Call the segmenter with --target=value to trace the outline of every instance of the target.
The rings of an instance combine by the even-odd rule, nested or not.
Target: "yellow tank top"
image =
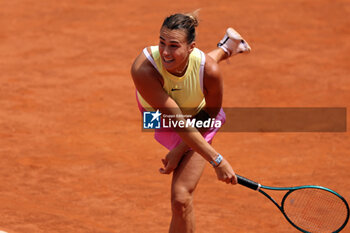
[[[201,51],[199,49],[195,48],[190,55],[189,59],[189,63],[185,74],[181,77],[174,76],[165,69],[162,64],[161,59],[158,48],[158,46],[151,46],[151,51],[152,55],[151,57],[146,48],[143,51],[147,58],[159,72],[163,78],[164,82],[163,88],[167,93],[178,105],[184,114],[193,116],[197,114],[205,105],[205,100],[203,92],[203,81],[205,58],[205,54]],[[148,111],[155,111],[143,98],[137,91],[137,96],[141,105]]]

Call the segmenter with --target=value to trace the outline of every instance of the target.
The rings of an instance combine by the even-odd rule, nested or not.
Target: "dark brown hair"
[[[195,29],[198,25],[198,21],[197,17],[198,13],[199,10],[193,11],[195,12],[185,14],[179,13],[174,14],[167,17],[165,19],[162,25],[162,28],[165,27],[171,30],[181,29],[182,30],[186,32],[187,36],[187,40],[188,44],[192,43],[195,39],[196,35]]]

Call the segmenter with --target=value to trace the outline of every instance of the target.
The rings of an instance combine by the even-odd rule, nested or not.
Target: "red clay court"
[[[160,26],[164,18],[171,13],[192,11],[201,7],[197,41],[197,47],[207,52],[214,48],[229,25],[240,32],[253,48],[251,54],[238,56],[220,64],[225,81],[224,107],[350,107],[350,0],[304,0],[282,1],[278,0],[218,1],[200,0],[189,1],[93,0],[57,1],[12,0],[2,2],[0,10],[0,195],[0,229],[9,233],[159,233],[167,232],[170,216],[170,176],[158,174],[166,151],[153,138],[153,134],[141,132],[141,116],[138,110],[130,70],[132,62],[145,46],[157,44]],[[215,138],[213,146],[229,160],[237,173],[271,186],[286,186],[312,184],[332,188],[350,201],[350,133],[247,133],[221,132]],[[194,195],[198,233],[273,233],[289,233],[296,232],[273,205],[254,192],[240,186],[229,186],[217,180],[209,163]],[[349,225],[342,232],[350,232]]]

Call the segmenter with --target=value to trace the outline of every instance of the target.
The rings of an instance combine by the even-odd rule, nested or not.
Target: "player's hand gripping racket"
[[[238,175],[237,174],[238,183],[249,188],[260,192],[275,204],[292,226],[304,233],[336,233],[341,231],[345,226],[349,219],[349,206],[344,198],[334,191],[324,187],[318,186],[279,187],[274,187],[264,186],[258,183]],[[282,200],[280,205],[269,195],[261,189],[264,189],[278,191],[287,191]]]

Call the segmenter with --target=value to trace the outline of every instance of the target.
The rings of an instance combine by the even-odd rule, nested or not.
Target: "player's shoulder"
[[[137,77],[141,76],[150,75],[154,74],[155,70],[152,64],[147,58],[143,51],[136,57],[131,67],[131,73],[134,78]],[[146,47],[145,49],[149,52],[150,52],[150,47]]]

